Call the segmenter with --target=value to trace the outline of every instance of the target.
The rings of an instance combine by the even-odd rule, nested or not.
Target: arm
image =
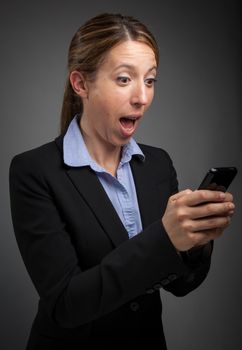
[[[204,190],[198,191],[185,190],[181,192],[177,193],[170,197],[166,210],[162,219],[163,224],[168,235],[181,258],[191,271],[183,280],[189,282],[192,289],[197,287],[207,275],[210,265],[211,255],[213,248],[213,241],[221,235],[229,224],[234,211],[233,196],[228,193],[225,194],[221,192]],[[166,288],[177,295],[183,295],[187,287],[183,284],[178,285],[179,280]]]
[[[75,327],[87,323],[115,310],[129,301],[140,295],[148,293],[150,288],[173,276],[175,279],[187,273],[187,269],[176,252],[163,227],[159,219],[147,227],[143,232],[131,239],[123,242],[115,250],[108,241],[106,255],[96,265],[86,268],[84,257],[78,254],[73,238],[73,234],[69,230],[57,205],[55,190],[45,174],[50,166],[48,162],[45,171],[34,153],[34,156],[19,156],[13,159],[10,169],[10,186],[11,208],[14,228],[20,251],[29,274],[52,320],[64,327]],[[85,237],[90,232],[83,230],[80,219],[80,236],[85,244]],[[68,179],[66,184],[76,195],[76,192]],[[53,181],[60,176],[67,177],[56,171]],[[100,234],[103,234],[100,227]],[[93,227],[91,222],[89,227]]]
[[[194,191],[189,190],[178,192],[178,187],[177,176],[171,160],[167,153],[167,157],[170,163],[171,175],[171,181],[170,185],[171,191],[171,196],[168,201],[166,209],[162,218],[162,223],[167,234],[178,254],[188,269],[188,273],[163,287],[167,290],[178,296],[183,296],[199,286],[206,277],[210,267],[211,261],[211,256],[213,249],[214,239],[220,236],[228,225],[233,214],[234,208],[233,199],[231,194],[211,191]]]

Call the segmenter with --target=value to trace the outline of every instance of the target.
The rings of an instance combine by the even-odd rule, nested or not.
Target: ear
[[[88,96],[88,89],[86,80],[83,74],[77,71],[72,71],[70,74],[70,82],[75,93],[82,98],[87,98]]]

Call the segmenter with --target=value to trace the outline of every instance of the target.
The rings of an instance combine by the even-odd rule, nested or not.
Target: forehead
[[[139,67],[142,63],[142,66],[152,67],[156,66],[156,61],[154,51],[147,44],[136,41],[128,40],[121,43],[112,48],[107,54],[104,61],[104,66],[111,68],[115,68],[116,66],[123,65],[130,65]]]

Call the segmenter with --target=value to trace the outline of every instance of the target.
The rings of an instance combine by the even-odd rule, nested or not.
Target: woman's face
[[[154,86],[156,74],[156,62],[153,50],[146,44],[130,40],[122,43],[114,47],[107,55],[104,61],[101,65],[93,82],[87,81],[87,87],[88,91],[87,96],[83,101],[84,109],[82,120],[84,130],[89,136],[96,137],[102,142],[115,146],[121,146],[127,143],[137,129],[141,119],[153,100],[154,92]]]

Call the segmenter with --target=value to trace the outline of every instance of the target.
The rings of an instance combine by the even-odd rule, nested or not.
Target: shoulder
[[[163,162],[167,163],[172,164],[172,161],[170,156],[167,151],[162,148],[152,146],[138,143],[140,144],[138,144],[145,156],[147,160],[153,161],[156,162]]]
[[[18,154],[13,157],[11,161],[10,168],[10,172],[19,172],[23,173],[28,172],[32,173],[34,172],[38,173],[38,171],[42,170],[61,164],[63,159],[61,149],[58,149],[56,142],[56,139],[40,146]]]

